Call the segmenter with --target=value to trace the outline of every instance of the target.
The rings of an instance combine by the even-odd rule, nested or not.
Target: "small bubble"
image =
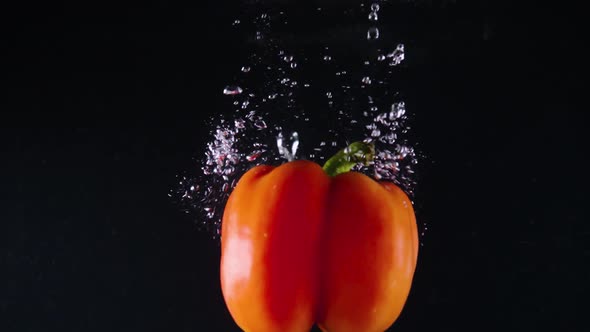
[[[332,57],[328,55],[325,55],[323,58],[324,61],[331,61],[332,59]]]
[[[372,27],[368,29],[367,34],[367,39],[370,40],[375,40],[379,38],[380,33],[378,28],[376,27]]]
[[[368,19],[372,21],[376,21],[378,20],[378,16],[377,12],[373,11],[369,13],[368,18]]]
[[[371,84],[371,80],[370,77],[366,76],[368,77],[363,77],[362,82],[362,83],[367,84]]]
[[[331,92],[327,92],[326,94],[327,98],[331,99],[332,97],[332,93]]]
[[[239,19],[235,19],[237,20],[234,20],[233,24],[234,26],[237,25],[241,23]]]
[[[293,69],[297,67],[297,63],[293,62],[290,64],[291,69],[292,68]]]
[[[246,109],[248,107],[249,103],[249,101],[247,100],[243,102],[241,107],[242,109]]]
[[[371,10],[376,12],[380,10],[380,7],[378,3],[373,3],[370,8],[371,8]]]
[[[377,60],[380,61],[384,61],[386,58],[386,56],[381,54],[381,55],[378,56]]]
[[[276,93],[272,93],[274,94],[271,94],[267,97],[272,100],[276,98],[278,94]]]
[[[243,66],[241,69],[242,72],[246,73],[250,72],[251,68],[248,66]]]
[[[310,87],[310,84],[306,84],[308,83],[304,84],[304,87]]]
[[[234,123],[235,127],[239,129],[241,129],[245,128],[245,120],[244,120],[240,118],[239,118],[234,121]]]
[[[223,91],[223,94],[226,95],[237,95],[242,93],[243,91],[241,87],[237,86],[226,86]]]
[[[264,19],[265,19],[269,16],[265,13],[263,13],[262,15],[261,13],[261,18]]]
[[[283,57],[283,61],[287,62],[291,62],[293,60],[293,56],[291,55],[287,56],[285,56]]]
[[[261,155],[263,151],[255,151],[246,157],[247,161],[255,161]]]
[[[254,126],[258,129],[263,129],[267,128],[267,125],[264,120],[260,119],[259,119],[254,122]]]

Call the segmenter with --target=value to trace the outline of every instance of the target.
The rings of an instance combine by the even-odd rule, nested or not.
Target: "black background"
[[[221,111],[222,89],[247,53],[242,37],[230,24],[248,8],[247,3],[212,1],[181,5],[153,1],[133,4],[60,4],[3,9],[8,35],[3,41],[2,112],[0,141],[0,331],[238,331],[224,305],[218,282],[219,246],[207,233],[202,232],[166,195],[176,184],[176,175],[198,166],[192,158],[200,156],[209,137],[204,118]],[[413,288],[404,312],[391,331],[551,330],[587,331],[588,258],[588,239],[584,131],[588,119],[575,101],[581,91],[578,47],[582,41],[574,9],[505,6],[491,1],[390,2],[396,9],[396,18],[388,27],[410,42],[404,74],[406,103],[411,114],[414,133],[428,159],[421,165],[416,198],[417,217],[429,227],[424,238]],[[266,3],[293,11],[322,6],[351,6],[352,1],[320,1],[305,3],[285,0]],[[305,33],[351,28],[336,19],[292,27]]]

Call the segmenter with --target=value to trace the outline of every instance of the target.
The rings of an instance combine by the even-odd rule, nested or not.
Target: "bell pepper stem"
[[[355,165],[360,164],[369,165],[373,160],[375,156],[375,148],[374,143],[354,142],[347,147],[339,151],[324,164],[323,169],[329,176],[334,176],[351,171],[351,170]]]

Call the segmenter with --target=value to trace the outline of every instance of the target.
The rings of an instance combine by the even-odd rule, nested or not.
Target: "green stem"
[[[374,143],[354,142],[347,147],[339,151],[324,164],[323,169],[330,176],[334,176],[348,172],[356,165],[360,163],[368,165],[373,161],[375,154],[375,148]]]

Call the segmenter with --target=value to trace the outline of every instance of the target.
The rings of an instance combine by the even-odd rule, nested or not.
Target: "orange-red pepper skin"
[[[418,246],[417,228],[411,202],[401,189],[390,183],[379,183],[360,173],[351,172],[329,177],[318,164],[307,161],[293,161],[277,167],[259,166],[248,171],[237,184],[228,201],[223,216],[221,238],[221,283],[223,295],[230,313],[240,328],[247,332],[308,332],[316,322],[322,330],[332,332],[373,332],[384,331],[397,319],[408,295],[416,265]]]

